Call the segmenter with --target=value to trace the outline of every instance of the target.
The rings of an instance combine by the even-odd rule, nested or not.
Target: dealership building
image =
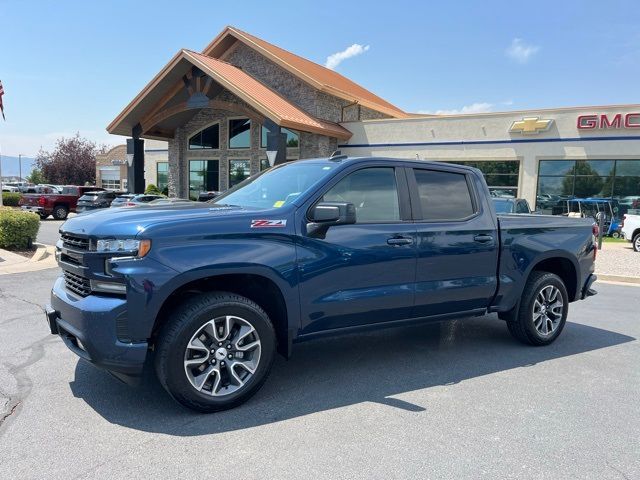
[[[337,150],[352,156],[380,156],[465,163],[481,169],[494,195],[522,197],[545,210],[556,199],[572,197],[619,197],[621,206],[640,200],[640,105],[597,106],[458,115],[426,115],[407,113],[344,76],[233,27],[227,27],[201,52],[181,49],[128,105],[106,129],[111,133],[130,137],[126,152],[132,160],[126,172],[132,192],[144,189],[144,177],[154,176],[145,157],[144,139],[169,142],[163,167],[163,178],[172,196],[195,197],[201,190],[224,190],[274,163],[326,156]]]

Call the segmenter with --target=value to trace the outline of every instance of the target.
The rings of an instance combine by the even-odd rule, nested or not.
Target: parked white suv
[[[621,230],[624,237],[627,241],[632,242],[633,247],[636,252],[640,252],[640,214],[625,214],[624,216],[622,229]]]

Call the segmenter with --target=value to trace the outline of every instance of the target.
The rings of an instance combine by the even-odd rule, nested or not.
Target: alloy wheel
[[[261,343],[256,329],[246,320],[238,316],[226,315],[210,320],[200,327],[191,338],[186,347],[184,358],[184,369],[187,377],[192,386],[200,392],[213,396],[225,396],[238,391],[252,378],[258,367],[261,355]]]
[[[559,289],[553,285],[547,285],[539,291],[534,301],[532,312],[534,325],[539,334],[545,336],[549,336],[556,330],[562,319],[564,312],[564,303],[562,295]]]

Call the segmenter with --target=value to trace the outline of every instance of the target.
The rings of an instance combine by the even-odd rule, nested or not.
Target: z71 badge
[[[251,228],[272,228],[285,227],[287,220],[285,219],[274,220],[263,219],[251,220]]]

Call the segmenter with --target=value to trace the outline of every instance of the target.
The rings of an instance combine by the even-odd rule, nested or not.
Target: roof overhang
[[[168,63],[143,89],[109,125],[106,130],[112,134],[131,136],[135,127],[141,125],[141,137],[165,140],[173,136],[172,128],[189,120],[204,105],[192,106],[188,100],[187,88],[184,79],[189,78],[194,66],[219,86],[226,89],[245,102],[260,116],[270,119],[280,126],[295,130],[321,134],[345,140],[351,137],[351,132],[339,124],[318,119],[303,111],[257,80],[236,67],[219,60],[188,50],[180,50]],[[243,108],[228,103],[211,100],[206,106],[214,108]],[[168,121],[173,118],[173,125]]]

